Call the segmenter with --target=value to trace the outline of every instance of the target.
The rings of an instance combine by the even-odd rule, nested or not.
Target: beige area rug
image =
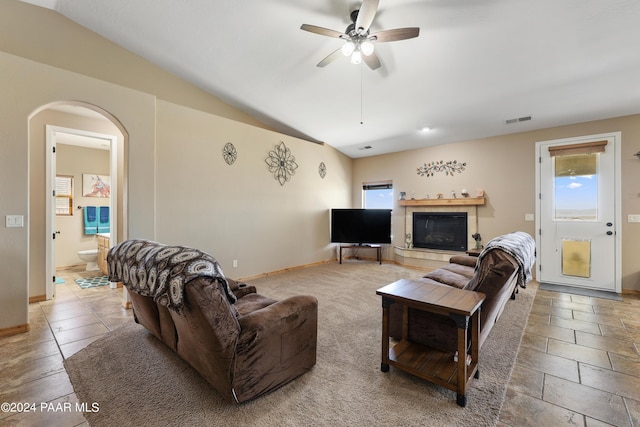
[[[325,426],[371,426],[392,425],[415,426],[475,426],[496,425],[510,375],[536,289],[521,290],[516,301],[509,301],[500,321],[493,329],[481,352],[480,379],[472,381],[467,394],[468,402],[465,409],[455,405],[455,392],[434,385],[393,368],[387,373],[380,372],[381,330],[381,298],[375,294],[376,289],[401,278],[418,278],[422,272],[389,264],[352,261],[341,264],[334,263],[272,275],[252,282],[261,294],[278,299],[300,294],[311,294],[319,299],[319,318],[317,364],[312,370],[274,392],[241,405],[228,404],[187,364],[137,324],[125,325],[67,359],[65,365],[80,402],[98,402],[100,412],[84,414],[92,426],[124,425]]]

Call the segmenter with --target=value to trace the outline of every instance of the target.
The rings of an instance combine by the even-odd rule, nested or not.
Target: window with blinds
[[[364,183],[362,187],[363,191],[363,207],[366,209],[393,209],[393,187],[392,182],[388,182],[370,183]]]
[[[553,157],[554,173],[554,220],[569,221],[593,221],[598,219],[598,212],[599,152],[594,153],[572,154],[557,155]]]
[[[72,205],[73,207],[73,176],[57,175],[55,181],[55,207],[56,215],[65,215],[69,216],[73,215]]]

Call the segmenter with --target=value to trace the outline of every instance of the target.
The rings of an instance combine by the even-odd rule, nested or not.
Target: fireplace
[[[413,212],[413,246],[417,248],[446,250],[463,252],[467,250],[468,236],[467,212]]]

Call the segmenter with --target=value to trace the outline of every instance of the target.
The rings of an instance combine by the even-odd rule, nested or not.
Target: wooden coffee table
[[[486,297],[483,293],[457,289],[449,286],[436,284],[425,279],[412,280],[402,279],[376,290],[376,294],[382,295],[382,353],[381,372],[388,372],[390,365],[429,381],[457,392],[457,405],[466,406],[466,394],[467,386],[472,376],[478,378],[480,306]],[[457,324],[458,360],[454,361],[455,352],[445,352],[408,341],[408,307],[415,309],[447,316]],[[389,306],[397,302],[404,304],[402,339],[390,349],[389,343]],[[471,318],[471,338],[470,361],[466,354],[466,345],[468,337],[468,325]]]

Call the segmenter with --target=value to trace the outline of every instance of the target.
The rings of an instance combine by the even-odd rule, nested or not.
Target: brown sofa
[[[484,293],[486,297],[481,307],[480,320],[480,348],[485,341],[493,326],[498,320],[508,299],[515,299],[518,287],[526,287],[526,283],[531,280],[531,269],[535,260],[535,242],[531,236],[521,231],[497,237],[489,242],[478,257],[463,255],[452,256],[448,265],[427,273],[423,279],[435,284]],[[408,339],[413,342],[426,345],[439,350],[450,352],[457,351],[457,327],[455,322],[447,317],[431,313],[427,313],[408,308]],[[390,306],[390,336],[397,339],[402,339],[402,329],[404,305],[395,303]]]
[[[110,281],[122,282],[129,292],[136,320],[195,369],[228,401],[238,403],[246,401],[276,389],[312,368],[316,362],[317,332],[317,298],[310,296],[296,296],[279,301],[257,294],[254,287],[225,278],[218,264],[213,257],[195,249],[177,246],[168,246],[145,240],[129,240],[111,248],[107,257]]]

